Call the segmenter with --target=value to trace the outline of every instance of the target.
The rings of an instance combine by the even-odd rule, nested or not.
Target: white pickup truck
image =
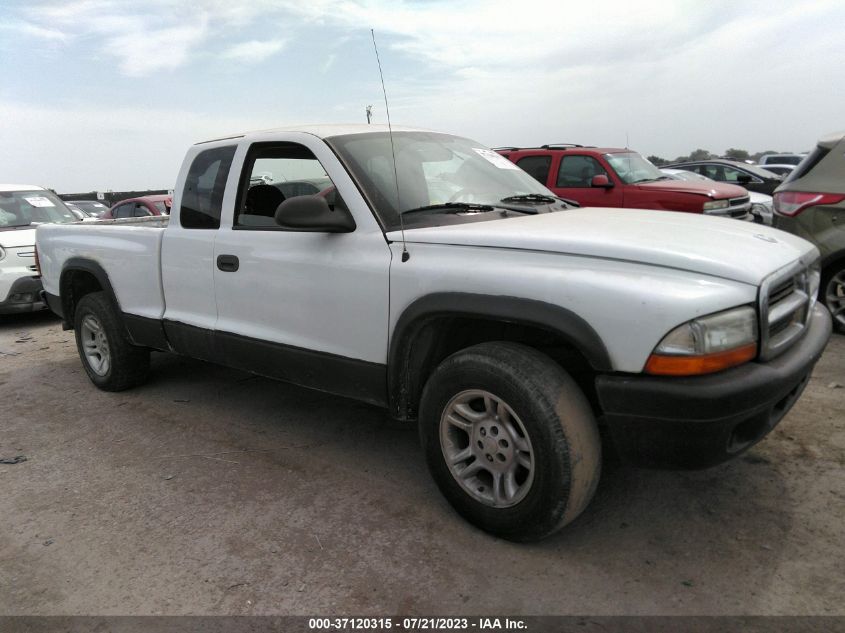
[[[733,457],[765,436],[797,401],[831,333],[830,315],[816,303],[818,250],[803,239],[762,226],[717,218],[660,211],[578,208],[561,200],[513,164],[476,142],[445,134],[372,125],[280,129],[218,139],[191,147],[178,176],[171,218],[39,226],[36,239],[47,302],[75,333],[82,364],[93,383],[104,390],[124,390],[147,378],[150,350],[174,352],[384,406],[394,418],[417,422],[430,472],[456,511],[486,531],[514,540],[542,539],[575,518],[590,501],[600,476],[602,436],[634,463],[671,468],[704,467]]]

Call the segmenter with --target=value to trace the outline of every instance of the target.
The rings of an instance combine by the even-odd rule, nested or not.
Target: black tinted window
[[[180,212],[180,223],[184,228],[219,229],[224,190],[235,151],[235,145],[202,151],[196,156],[189,170],[182,196]]]
[[[528,156],[519,160],[516,164],[543,185],[546,185],[551,162],[551,156]]]

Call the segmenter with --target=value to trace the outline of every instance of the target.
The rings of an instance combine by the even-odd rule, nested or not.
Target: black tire
[[[529,347],[509,342],[492,342],[473,346],[448,357],[432,374],[423,391],[420,408],[420,434],[429,470],[442,493],[459,514],[481,529],[508,540],[529,541],[545,538],[575,519],[589,503],[598,484],[601,468],[601,445],[597,425],[588,401],[570,376],[547,356]],[[466,434],[470,444],[465,448],[441,439],[441,419],[463,398],[472,398],[477,389],[489,392],[510,408],[505,417],[514,414],[529,441],[532,467],[523,476],[524,495],[510,507],[494,507],[489,499],[484,503],[467,491],[450,469],[445,455],[475,450],[474,442],[481,448],[478,425]],[[479,453],[477,471],[486,467]],[[491,476],[491,488],[498,486]],[[447,434],[453,432],[446,422]],[[486,453],[487,461],[496,462]],[[482,495],[483,485],[476,488]]]
[[[845,306],[845,259],[833,264],[824,270],[820,283],[819,292],[819,299],[830,311],[833,317],[834,329],[840,333],[845,333],[845,310],[841,309]]]
[[[84,296],[76,306],[74,321],[77,347],[83,366],[91,381],[99,388],[105,391],[122,391],[145,382],[148,376],[150,353],[149,349],[135,346],[130,343],[118,313],[113,303],[105,292],[95,292]],[[96,368],[94,360],[90,360],[85,350],[86,342],[104,346],[107,352],[108,366]],[[94,322],[100,326],[101,336],[91,333]],[[102,354],[94,354],[95,358],[102,358]]]

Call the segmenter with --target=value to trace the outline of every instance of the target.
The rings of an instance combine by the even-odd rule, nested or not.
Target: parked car
[[[120,219],[136,217],[144,217],[164,215],[169,215],[172,204],[172,198],[168,195],[152,195],[127,199],[114,204],[108,211],[100,216],[100,219]]]
[[[718,182],[737,184],[748,190],[771,195],[776,187],[782,182],[782,178],[773,173],[766,170],[761,167],[727,159],[710,159],[708,160],[669,164],[663,168],[680,169],[696,172]]]
[[[38,186],[19,184],[0,184],[0,314],[38,311],[47,307],[40,294],[42,288],[36,266],[35,250],[36,226],[42,223],[55,222],[60,223],[73,222],[77,219],[58,197],[50,191]]]
[[[760,166],[764,169],[782,177],[784,177],[788,175],[795,169],[796,165],[784,164],[768,164]]]
[[[818,297],[831,311],[835,325],[840,332],[845,332],[845,133],[836,133],[821,138],[816,147],[775,192],[774,197],[775,226],[813,242],[821,251],[821,284]]]
[[[467,520],[501,537],[522,541],[545,537],[572,521],[590,502],[601,471],[600,419],[618,451],[633,461],[663,467],[703,467],[735,457],[766,435],[796,402],[832,331],[829,313],[815,304],[817,248],[801,238],[758,225],[698,215],[631,209],[572,208],[504,157],[469,139],[406,128],[365,125],[273,130],[214,140],[190,148],[177,178],[171,217],[38,228],[38,249],[47,301],[75,333],[82,366],[94,385],[109,392],[142,384],[149,371],[150,349],[180,353],[386,407],[393,418],[417,423],[429,469],[445,497]],[[250,185],[258,169],[294,176],[321,174],[336,187],[334,208],[320,193],[287,197],[271,184]],[[449,199],[428,184],[450,183]]]
[[[751,205],[750,214],[750,219],[758,223],[771,226],[773,222],[773,197],[759,192],[750,191],[748,193]],[[661,168],[661,172],[672,178],[689,181],[702,181],[715,182],[699,173],[688,171],[681,169],[673,169]]]
[[[690,212],[747,219],[750,209],[748,193],[739,186],[716,183],[683,182],[668,177],[641,155],[628,149],[589,147],[563,144],[559,145],[547,145],[537,148],[500,148],[496,150],[528,173],[559,196],[574,200],[583,206],[638,208]]]
[[[68,205],[72,204],[87,214],[91,217],[100,217],[109,210],[108,206],[99,201],[93,200],[68,200],[64,202]]]
[[[90,213],[82,208],[78,206],[73,202],[65,201],[65,205],[73,214],[78,221],[88,222],[92,221],[96,221],[98,217]]]
[[[774,153],[761,156],[757,163],[761,166],[767,166],[775,164],[780,165],[789,165],[796,166],[808,155],[805,153],[801,154],[797,153]]]

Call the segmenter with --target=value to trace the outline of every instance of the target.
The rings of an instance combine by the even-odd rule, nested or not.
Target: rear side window
[[[224,190],[235,151],[235,145],[204,150],[195,157],[188,173],[182,196],[180,215],[180,223],[183,228],[212,229],[219,228]]]
[[[830,150],[823,147],[817,146],[796,168],[792,173],[785,178],[784,182],[790,182],[803,177],[809,173],[826,157]]]
[[[529,156],[518,160],[516,164],[544,186],[548,181],[548,176],[551,163],[551,156]]]

